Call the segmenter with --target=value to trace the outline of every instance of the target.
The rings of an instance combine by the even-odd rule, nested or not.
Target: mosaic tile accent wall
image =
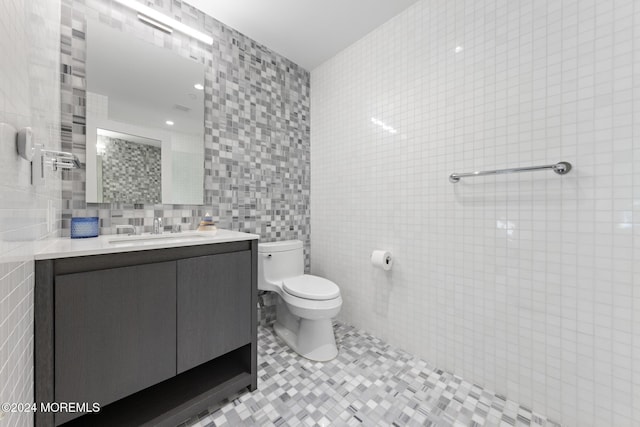
[[[637,426],[640,419],[640,112],[640,2],[586,0],[422,0],[312,71],[312,273],[334,280],[341,288],[344,302],[340,318],[469,381],[495,391],[568,426]],[[452,185],[448,174],[554,163],[569,160],[575,168],[563,177],[550,171],[470,178]],[[372,268],[369,258],[373,249],[390,249],[395,259],[391,272]]]
[[[136,143],[130,141],[98,135],[97,140],[104,148],[101,164],[102,172],[101,176],[103,201],[119,201],[127,203],[144,202],[152,204],[161,203],[161,148],[149,145]]]
[[[0,402],[33,402],[33,367],[34,269],[33,255],[39,240],[59,234],[60,191],[61,185],[60,172],[53,172],[49,167],[45,171],[45,183],[35,188],[31,183],[31,164],[19,157],[13,141],[1,140],[0,145],[0,201]],[[30,125],[36,141],[53,150],[60,150],[59,71],[59,30],[60,2],[56,0],[3,0],[0,4],[0,123],[6,123],[18,129]],[[4,427],[28,427],[33,425],[33,414],[26,412],[0,413],[0,425]]]
[[[262,241],[297,239],[304,241],[307,269],[309,264],[309,198],[310,190],[309,91],[310,73],[276,53],[181,1],[157,0],[152,5],[164,13],[213,36],[214,42],[212,48],[176,32],[169,35],[145,25],[137,20],[135,13],[115,2],[104,0],[62,0],[62,147],[85,159],[85,42],[86,20],[88,16],[183,55],[201,61],[205,66],[205,205],[126,204],[122,203],[89,204],[85,202],[85,180],[83,170],[65,174],[63,185],[63,233],[67,234],[71,216],[100,216],[101,234],[115,233],[115,225],[130,224],[151,230],[153,216],[163,216],[166,227],[179,222],[194,227],[206,212],[211,212],[220,227],[259,234]]]

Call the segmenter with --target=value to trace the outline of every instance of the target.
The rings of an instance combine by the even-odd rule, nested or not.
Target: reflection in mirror
[[[156,204],[161,203],[161,141],[97,128],[96,156],[96,167],[99,202],[149,203]]]
[[[202,204],[204,183],[204,66],[196,61],[183,57],[167,49],[160,48],[98,22],[88,21],[87,26],[87,202],[161,203],[168,204]]]

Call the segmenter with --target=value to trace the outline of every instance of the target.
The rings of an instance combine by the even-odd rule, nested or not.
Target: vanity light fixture
[[[138,19],[146,23],[155,28],[170,34],[173,32],[173,29],[153,19],[148,17],[145,15],[138,13],[137,18],[138,16]]]
[[[174,122],[170,120],[166,120],[166,122],[165,123],[170,126],[173,126],[174,124]]]
[[[194,84],[194,88],[198,90],[203,90],[204,88],[205,87],[201,84],[199,83],[195,83],[197,84]]]
[[[138,16],[141,20],[141,15],[148,19],[145,22],[157,27],[158,23],[172,30],[176,30],[205,43],[210,45],[214,43],[212,37],[194,29],[153,9],[145,5],[133,0],[117,0],[115,1],[138,12]],[[154,22],[148,22],[149,19]]]

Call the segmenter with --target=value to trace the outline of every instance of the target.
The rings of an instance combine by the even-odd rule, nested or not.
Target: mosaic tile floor
[[[435,369],[425,362],[362,331],[336,322],[335,329],[340,355],[329,363],[316,363],[302,358],[288,348],[273,332],[272,328],[259,327],[258,387],[256,391],[237,395],[182,425],[181,427],[248,426],[497,426],[560,426],[545,417],[500,396],[473,385],[450,373]]]

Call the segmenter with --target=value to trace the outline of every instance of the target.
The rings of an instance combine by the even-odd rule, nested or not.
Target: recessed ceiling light
[[[463,47],[461,46],[456,46],[456,48],[454,50],[455,53],[459,53],[463,51]]]
[[[170,120],[166,120],[166,122],[165,123],[170,126],[173,126],[174,124],[174,122]]]
[[[199,83],[195,83],[197,84],[194,84],[194,88],[198,90],[203,90],[204,88],[205,87],[201,84]]]

